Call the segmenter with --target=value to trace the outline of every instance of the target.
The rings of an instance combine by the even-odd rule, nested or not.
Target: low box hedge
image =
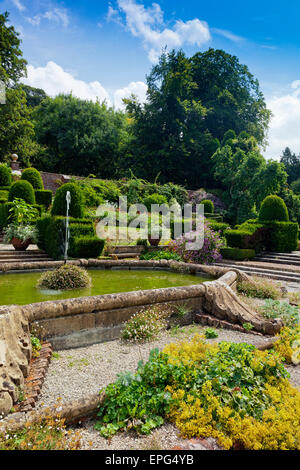
[[[52,195],[53,195],[51,190],[35,190],[35,193],[36,203],[43,206],[47,209],[49,208],[52,202]]]
[[[83,237],[75,238],[73,245],[73,256],[79,258],[98,258],[102,253],[104,248],[105,240],[99,238],[95,236],[91,237],[92,236],[87,236]]]
[[[247,249],[233,248],[228,247],[224,248],[221,248],[220,253],[221,251],[221,254],[224,259],[235,260],[239,261],[246,260],[254,258],[256,254],[254,249]]]
[[[267,251],[280,252],[287,253],[298,249],[298,244],[299,228],[298,224],[293,222],[288,222],[271,221],[263,223],[269,230],[269,237],[267,247]]]

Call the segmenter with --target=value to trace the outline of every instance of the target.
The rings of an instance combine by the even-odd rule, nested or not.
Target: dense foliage
[[[21,179],[24,180],[28,181],[32,185],[35,190],[43,190],[44,188],[43,181],[41,176],[38,170],[34,168],[27,168],[22,172]]]
[[[209,345],[196,336],[191,342],[167,345],[162,353],[153,349],[147,362],[140,361],[136,373],[121,373],[116,382],[105,387],[105,400],[98,411],[99,421],[96,426],[104,437],[109,437],[120,430],[133,429],[142,434],[148,434],[153,429],[163,424],[166,418],[174,422],[185,437],[215,437],[227,450],[238,443],[248,449],[300,449],[300,439],[298,423],[300,416],[300,394],[286,381],[287,373],[281,363],[281,358],[274,353],[257,351],[252,345],[221,342],[217,345]]]
[[[75,289],[82,288],[90,287],[91,283],[91,279],[86,270],[79,267],[68,264],[66,264],[52,271],[47,272],[42,275],[39,280],[37,286],[40,289],[65,290]]]
[[[286,205],[283,200],[279,196],[272,195],[265,198],[260,208],[259,215],[259,222],[272,221],[280,221],[287,222],[289,219],[288,211]]]
[[[16,199],[23,199],[26,203],[31,204],[35,204],[36,200],[35,199],[35,195],[34,190],[32,186],[28,181],[24,180],[20,180],[13,183],[9,191],[8,201],[12,202]]]
[[[267,109],[257,81],[250,73],[247,67],[240,64],[237,58],[220,50],[209,49],[205,52],[196,54],[189,59],[182,51],[177,52],[163,53],[157,65],[153,67],[147,79],[148,90],[146,103],[142,105],[135,100],[127,100],[127,110],[134,120],[132,127],[132,158],[127,158],[127,164],[141,177],[153,180],[159,171],[163,181],[169,181],[171,173],[173,181],[185,184],[192,188],[210,186],[213,181],[212,164],[210,157],[216,150],[226,131],[231,128],[237,133],[247,131],[256,137],[260,144],[264,141],[270,114]]]
[[[11,185],[12,179],[11,169],[6,165],[4,164],[0,164],[0,188],[4,187],[8,187]]]
[[[54,216],[66,216],[67,210],[67,203],[66,198],[67,192],[70,192],[71,197],[71,201],[69,209],[69,217],[79,218],[83,217],[83,199],[82,192],[80,188],[77,184],[73,183],[66,183],[57,190],[55,196],[52,208],[51,214]]]

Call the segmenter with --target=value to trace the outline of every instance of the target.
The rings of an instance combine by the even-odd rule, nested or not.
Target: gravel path
[[[56,403],[57,399],[61,398],[63,402],[79,398],[97,392],[103,387],[115,380],[118,373],[126,370],[135,372],[139,359],[147,360],[151,349],[156,348],[162,349],[165,345],[171,342],[177,342],[191,338],[198,333],[203,333],[204,328],[199,325],[193,325],[170,331],[163,333],[159,339],[153,342],[139,345],[127,345],[118,340],[94,345],[84,348],[57,352],[50,365],[37,406],[42,407]],[[89,420],[82,423],[80,428],[82,449],[103,450],[167,450],[179,445],[181,440],[177,430],[172,424],[166,424],[148,436],[137,436],[134,432],[119,433],[110,440],[103,439],[94,428],[94,422]],[[259,346],[265,342],[266,338],[252,334],[242,333],[226,330],[218,329],[218,338],[207,341],[211,342],[228,341],[237,343],[246,342]],[[291,377],[291,381],[295,386],[300,386],[300,367],[288,367]]]

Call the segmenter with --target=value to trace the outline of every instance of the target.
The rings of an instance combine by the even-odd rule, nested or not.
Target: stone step
[[[22,259],[18,258],[0,258],[0,264],[5,264],[22,263],[29,262],[27,263],[40,262],[53,261],[53,259],[51,258],[42,258],[36,257],[30,258],[28,257]]]
[[[116,257],[118,259],[133,258],[137,258],[139,257],[139,253],[112,253],[109,255],[111,259]]]
[[[25,259],[35,257],[43,258],[47,258],[49,256],[45,253],[33,253],[29,252],[26,254],[24,254],[20,252],[2,252],[4,253],[0,253],[0,260],[3,258],[12,258]]]
[[[300,274],[292,273],[294,272],[282,271],[273,269],[271,270],[264,268],[253,267],[235,264],[226,263],[215,263],[216,266],[224,267],[225,265],[230,268],[237,269],[248,274],[252,276],[256,276],[265,277],[276,280],[288,281],[300,283]]]
[[[259,254],[258,253],[257,257],[268,257],[278,259],[298,260],[300,260],[300,252],[285,253],[267,252],[263,252]]]
[[[257,257],[253,258],[253,261],[263,262],[270,263],[281,264],[285,265],[288,264],[294,266],[300,266],[300,257],[299,260],[289,259],[288,258],[270,257],[262,256],[264,257]]]
[[[135,245],[130,246],[132,245],[127,246],[123,245],[119,245],[121,246],[117,246],[107,247],[107,250],[106,250],[108,254],[112,254],[131,253],[140,254],[144,249],[144,247],[143,246]]]

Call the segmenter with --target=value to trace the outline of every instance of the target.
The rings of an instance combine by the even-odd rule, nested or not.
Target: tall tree
[[[295,153],[291,151],[289,147],[286,147],[281,157],[280,162],[284,164],[286,171],[288,175],[288,183],[290,184],[299,179],[300,177],[300,155],[296,155]]]
[[[43,100],[47,98],[47,94],[46,93],[43,89],[32,87],[31,86],[22,84],[22,88],[26,95],[26,102],[28,107],[33,108],[34,108],[40,105]]]
[[[241,65],[236,57],[227,54],[223,51],[211,49],[205,53],[199,53],[188,59],[182,51],[162,54],[158,63],[147,78],[148,90],[148,100],[143,106],[133,99],[126,100],[127,109],[133,120],[132,130],[134,136],[132,149],[133,159],[127,163],[134,166],[138,176],[153,179],[159,171],[162,179],[184,183],[193,189],[214,184],[211,157],[228,129],[232,129],[236,132],[247,131],[256,138],[260,145],[265,142],[265,134],[271,113],[267,109],[258,83],[245,66]]]
[[[125,114],[108,107],[103,103],[82,100],[71,95],[59,95],[53,99],[49,97],[42,101],[40,106],[34,109],[33,113],[37,142],[48,149],[38,159],[39,169],[63,172],[71,174],[86,176],[92,173],[103,178],[114,177],[118,171],[119,160],[127,148],[129,136],[127,131],[128,120]]]
[[[18,83],[21,78],[26,75],[26,61],[22,56],[22,52],[20,48],[21,41],[19,38],[19,34],[13,26],[8,26],[9,17],[9,13],[5,12],[4,14],[0,14],[0,79],[4,82],[6,86],[12,86]]]
[[[212,157],[215,167],[215,177],[222,182],[227,189],[224,194],[228,208],[228,217],[235,223],[240,223],[250,218],[256,217],[261,203],[265,197],[271,194],[277,194],[283,191],[286,185],[287,177],[283,164],[271,160],[267,162],[261,154],[257,143],[253,137],[249,137],[245,133],[241,133],[238,137],[234,138],[232,133],[229,138],[224,141],[224,145],[218,149]]]

